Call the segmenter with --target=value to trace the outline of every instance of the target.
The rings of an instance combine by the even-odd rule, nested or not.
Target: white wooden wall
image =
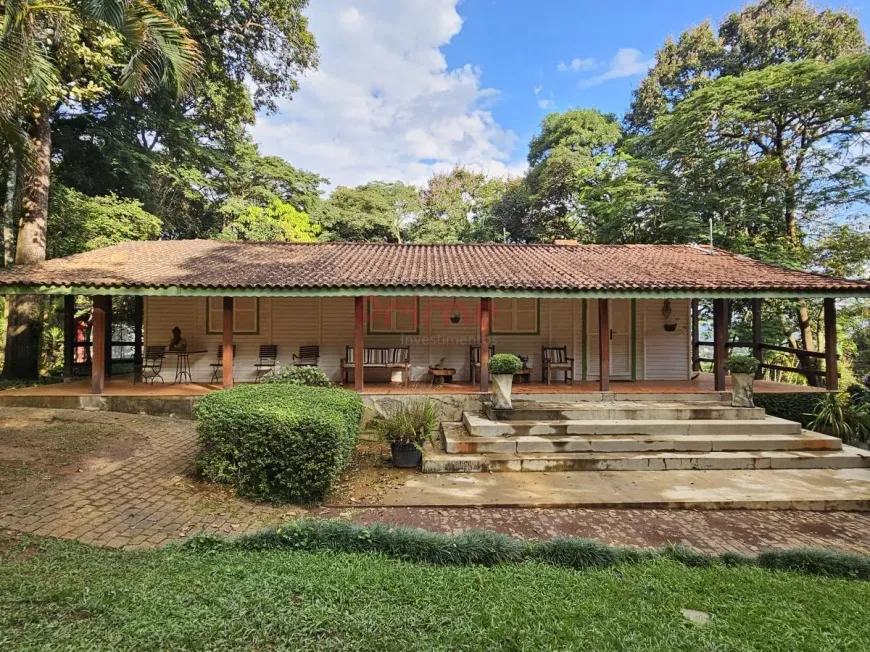
[[[264,298],[260,299],[259,333],[255,335],[233,335],[236,346],[235,377],[237,382],[252,381],[260,344],[278,344],[280,365],[289,365],[300,346],[318,344],[321,349],[320,365],[332,379],[340,378],[340,360],[354,340],[354,299],[350,297],[304,298]],[[412,380],[426,380],[428,366],[444,359],[445,366],[457,368],[458,380],[467,381],[469,377],[469,346],[478,340],[478,299],[458,299],[455,306],[463,317],[458,325],[449,322],[454,300],[421,297],[419,333],[415,335],[366,334],[366,346],[411,346]],[[664,332],[660,300],[638,301],[636,317],[637,379],[686,379],[690,377],[690,325],[688,300],[671,300],[672,309],[678,323],[677,332]],[[194,380],[207,383],[211,376],[210,363],[214,361],[222,335],[207,333],[207,300],[201,297],[145,297],[145,344],[168,344],[173,326],[180,326],[190,349],[207,349],[207,353],[190,357]],[[543,300],[540,306],[539,333],[531,335],[492,335],[496,351],[529,356],[535,382],[541,379],[541,346],[568,346],[569,356],[575,357],[575,379],[582,379],[583,313],[581,300]],[[587,302],[587,379],[598,378],[597,323],[597,301]],[[366,378],[370,383],[389,380],[388,370],[366,370]],[[174,375],[173,358],[168,358],[164,377],[170,383]]]

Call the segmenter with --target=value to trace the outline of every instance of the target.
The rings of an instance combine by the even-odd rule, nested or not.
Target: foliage
[[[306,387],[284,383],[269,383],[218,391],[202,398],[195,407],[198,437],[201,448],[197,461],[198,471],[208,480],[232,486],[242,495],[279,503],[316,501],[323,498],[346,466],[358,436],[362,411],[362,401],[358,394],[337,388]]]
[[[813,414],[810,429],[837,437],[848,443],[854,440],[863,441],[870,439],[870,407],[866,404],[855,404],[849,393],[826,393],[819,401]]]
[[[406,402],[398,400],[384,404],[383,412],[372,419],[369,426],[380,438],[391,444],[411,444],[419,446],[430,440],[438,426],[438,415],[435,403],[427,398],[415,397]]]
[[[489,358],[487,367],[490,373],[496,375],[500,374],[511,375],[515,374],[521,370],[523,366],[520,358],[513,354],[503,353],[498,353]]]
[[[273,375],[266,378],[266,382],[275,383],[284,383],[294,385],[302,385],[316,387],[331,387],[333,383],[322,369],[316,366],[287,366],[281,371]]]
[[[724,361],[724,368],[731,373],[748,374],[753,374],[757,371],[759,364],[758,360],[752,356],[740,355],[731,355]]]
[[[562,649],[615,650],[788,649],[793,651],[860,648],[870,635],[863,612],[870,590],[867,582],[799,574],[801,569],[769,571],[749,565],[688,567],[666,558],[579,571],[538,562],[500,564],[490,567],[406,562],[400,552],[410,546],[399,538],[404,528],[381,527],[396,533],[396,555],[306,551],[306,547],[250,551],[229,539],[197,538],[188,543],[149,550],[115,551],[64,540],[30,537],[3,541],[0,556],[0,644],[19,650],[44,649],[47,640],[60,649],[186,649],[201,641],[219,641],[223,650],[246,650],[281,646],[292,649],[381,650],[385,651],[511,648],[533,650]],[[476,536],[445,537],[444,556],[453,543],[472,540],[486,556],[500,554],[493,543]],[[703,628],[686,621],[679,610],[689,607],[713,614],[713,621]],[[367,535],[354,527],[343,540],[350,546]],[[834,553],[846,566],[853,557]],[[468,554],[466,544],[455,557]],[[787,551],[773,554],[784,560]]]
[[[804,428],[810,428],[817,407],[824,394],[818,393],[766,393],[764,394],[755,394],[754,399],[756,406],[764,409],[766,413],[772,416],[801,423]]]
[[[52,191],[48,223],[47,254],[50,258],[65,256],[95,249],[126,241],[157,239],[161,234],[161,222],[157,217],[143,210],[140,201],[119,198],[113,195],[98,197],[89,197],[75,190],[55,185]]]
[[[389,183],[381,182],[373,182],[353,188],[340,186],[333,192],[324,208],[322,219],[325,237],[329,240],[401,242],[405,240],[408,226],[416,217],[420,209],[420,202],[418,192],[414,187],[398,182]]]
[[[276,198],[272,200],[266,208],[250,205],[223,228],[217,239],[230,240],[298,242],[314,242],[320,230],[318,225],[312,223],[309,215]]]

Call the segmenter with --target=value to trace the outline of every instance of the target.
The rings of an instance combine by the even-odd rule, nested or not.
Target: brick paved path
[[[233,534],[257,530],[265,525],[306,513],[301,509],[271,507],[237,499],[224,491],[199,484],[190,479],[197,442],[192,422],[125,414],[17,409],[4,411],[6,418],[15,410],[23,418],[61,418],[66,422],[101,421],[140,435],[128,458],[107,462],[96,456],[77,473],[61,478],[55,486],[0,496],[0,528],[55,537],[71,538],[113,547],[151,546],[178,540],[198,532]],[[544,509],[434,509],[361,507],[350,509],[325,508],[312,511],[314,516],[347,518],[362,523],[391,522],[451,533],[467,529],[489,529],[527,538],[543,538],[564,534],[588,537],[614,544],[649,547],[675,541],[706,552],[732,550],[750,553],[777,547],[815,546],[870,554],[870,513],[842,512],[790,512]]]

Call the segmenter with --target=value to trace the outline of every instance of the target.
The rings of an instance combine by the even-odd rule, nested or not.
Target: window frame
[[[492,300],[492,308],[494,313],[496,310],[496,302],[501,301],[512,301],[512,307],[510,312],[512,316],[512,330],[498,330],[495,326],[496,321],[494,314],[491,320],[491,327],[490,332],[494,335],[540,335],[540,299],[529,297],[497,297]],[[531,300],[535,301],[535,326],[534,330],[517,330],[517,301],[524,301]]]
[[[420,327],[420,306],[419,297],[415,295],[407,296],[369,297],[366,302],[367,306],[366,333],[372,335],[418,335]],[[414,302],[413,315],[413,330],[399,330],[395,327],[396,303],[397,300],[401,300],[411,298]],[[373,329],[375,322],[373,318],[372,299],[379,301],[390,301],[391,326],[388,330]]]
[[[259,297],[234,297],[233,324],[233,335],[260,335],[260,301]],[[236,321],[238,314],[235,303],[239,299],[254,299],[255,330],[238,331]],[[212,322],[212,301],[219,301],[222,308],[223,297],[206,297],[206,332],[210,335],[219,335],[223,334],[223,323],[221,318],[219,325],[215,326]]]

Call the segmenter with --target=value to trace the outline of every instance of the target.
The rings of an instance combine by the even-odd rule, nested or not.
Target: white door
[[[610,355],[611,377],[625,377],[630,378],[631,374],[631,309],[630,300],[622,299],[610,300],[610,322],[611,332]]]

